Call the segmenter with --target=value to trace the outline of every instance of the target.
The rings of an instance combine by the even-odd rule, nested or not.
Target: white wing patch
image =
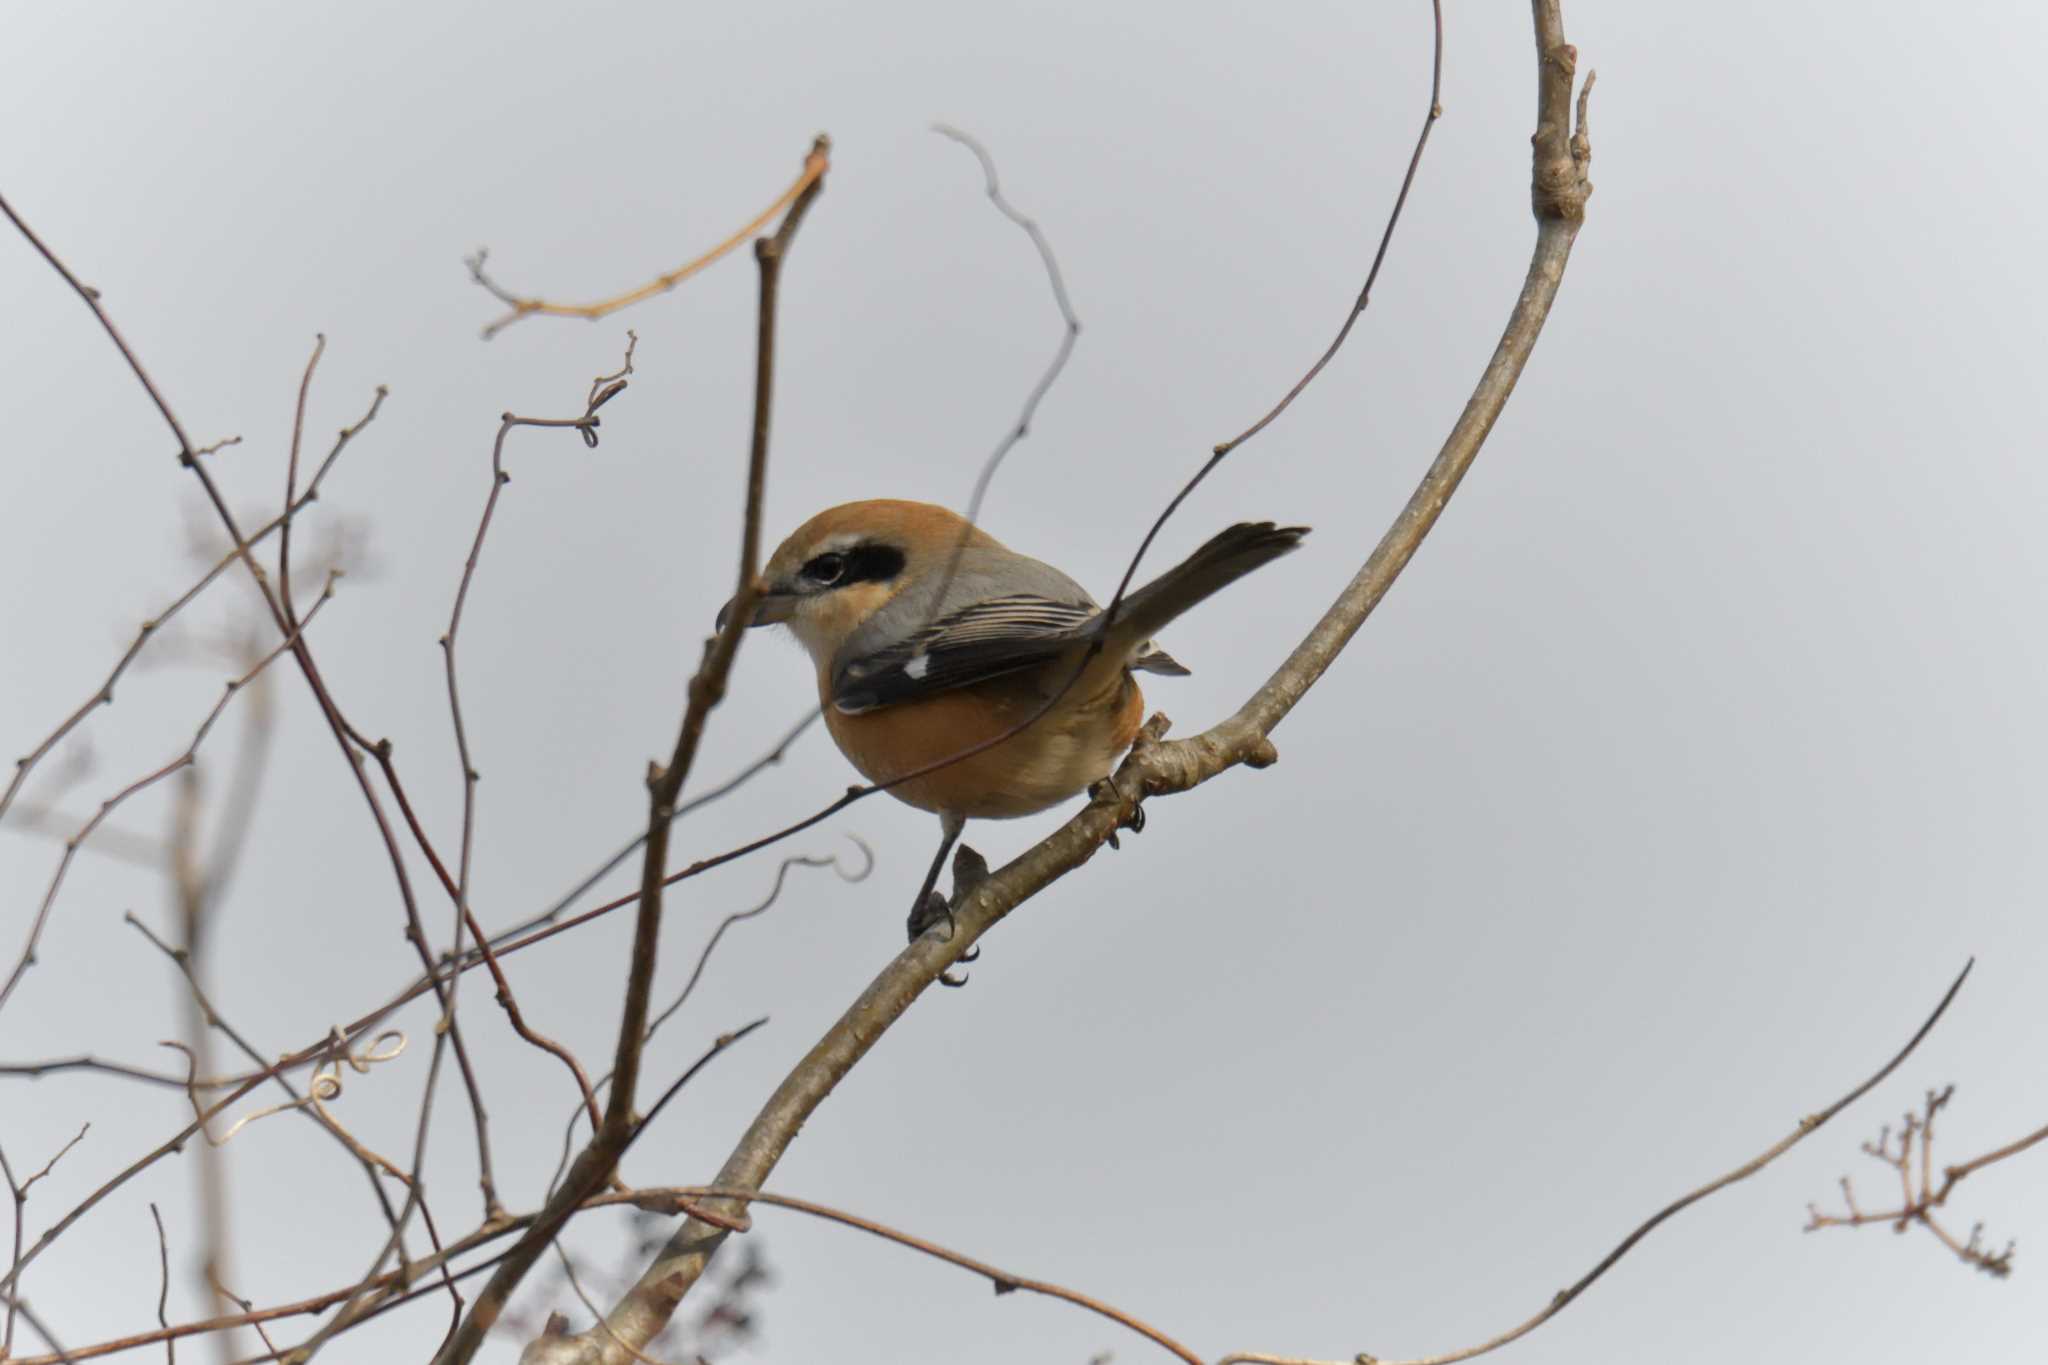
[[[920,680],[926,676],[930,666],[930,655],[923,653],[919,653],[912,658],[904,665],[903,672],[909,679]]]

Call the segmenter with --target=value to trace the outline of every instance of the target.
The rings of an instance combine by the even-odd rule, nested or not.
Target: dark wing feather
[[[1057,601],[1031,594],[1016,594],[974,602],[943,617],[904,640],[871,653],[859,654],[836,663],[832,680],[832,701],[839,712],[853,714],[914,700],[1018,671],[1052,660],[1079,641],[1100,611],[1092,604]]]

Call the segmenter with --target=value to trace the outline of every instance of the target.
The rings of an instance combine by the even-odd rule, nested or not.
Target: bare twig
[[[11,1357],[17,1316],[25,1316],[25,1307],[20,1298],[20,1275],[26,1261],[23,1250],[24,1207],[31,1188],[48,1174],[87,1134],[91,1124],[85,1123],[73,1138],[57,1151],[43,1167],[20,1183],[0,1146],[0,1176],[4,1176],[12,1202],[13,1225],[10,1269],[5,1281],[0,1283],[0,1292],[5,1294],[7,1302],[4,1331],[0,1331],[0,1362]]]
[[[169,1274],[167,1240],[160,1212],[156,1203],[151,1202],[149,1206],[155,1226],[159,1243],[160,1263],[160,1289],[157,1305],[157,1315],[159,1326],[168,1332],[167,1302],[168,1296]],[[168,1365],[175,1365],[176,1355],[175,1339],[167,1337],[165,1342]]]
[[[592,1315],[602,1324],[602,1311],[591,1300],[581,1283],[572,1261],[557,1239],[553,1244],[568,1283],[577,1298]],[[622,1339],[615,1339],[617,1345],[642,1365],[668,1365]]]
[[[595,447],[600,408],[626,388],[638,339],[630,329],[622,363],[616,372],[598,377],[590,386],[583,415],[575,419],[535,419],[503,413],[491,452],[491,485],[457,589],[446,633],[441,637],[451,718],[463,778],[463,803],[458,868],[454,884],[449,889],[457,916],[448,960],[461,961],[465,928],[472,929],[497,988],[497,999],[516,1033],[532,1045],[559,1058],[569,1070],[591,1111],[593,1126],[597,1121],[595,1099],[581,1065],[563,1044],[540,1034],[528,1024],[505,977],[472,914],[469,899],[476,821],[478,772],[472,758],[458,687],[456,643],[464,608],[500,496],[510,477],[502,464],[506,438],[515,427],[569,427],[578,431],[588,446]],[[446,875],[421,833],[394,775],[386,769],[409,822],[445,883]],[[449,974],[445,1008],[452,1017],[460,972]]]
[[[1977,1170],[2013,1157],[2048,1138],[2048,1125],[1966,1162],[1944,1168],[1940,1187],[1934,1186],[1933,1137],[1935,1116],[1952,1100],[1954,1086],[1926,1092],[1920,1113],[1909,1111],[1902,1118],[1896,1154],[1892,1149],[1890,1126],[1886,1126],[1875,1141],[1862,1144],[1863,1152],[1897,1171],[1903,1189],[1898,1206],[1871,1213],[1858,1207],[1848,1176],[1840,1178],[1846,1214],[1825,1214],[1809,1203],[1806,1232],[1837,1226],[1852,1227],[1875,1223],[1890,1224],[1897,1233],[1916,1225],[1923,1226],[1963,1262],[1999,1280],[2010,1276],[2016,1244],[2009,1241],[2002,1251],[1992,1252],[1982,1242],[1983,1223],[1975,1223],[1967,1239],[1959,1239],[1935,1216],[1958,1183]],[[1917,1190],[1914,1182],[1915,1151],[1919,1155]]]
[[[779,738],[776,744],[723,782],[676,806],[672,823],[730,794],[767,768],[782,763],[792,745],[823,715],[821,709],[814,706]],[[491,941],[493,947],[503,945],[532,930],[555,922],[561,914],[644,845],[647,835],[643,830],[547,909],[498,932]],[[637,892],[616,903],[623,906],[637,899]]]
[[[939,580],[939,587],[933,596],[934,612],[940,609],[981,512],[986,493],[999,468],[1013,448],[1028,436],[1039,406],[1063,372],[1077,344],[1082,325],[1074,309],[1057,258],[1047,237],[1035,220],[1022,213],[1003,195],[994,159],[980,141],[956,127],[939,122],[933,130],[965,147],[977,158],[984,176],[985,194],[998,211],[1025,233],[1038,255],[1063,324],[1062,336],[1051,359],[1028,393],[1018,418],[1004,433],[978,472],[967,506],[963,530]]]
[[[713,952],[727,931],[736,924],[763,914],[779,900],[790,871],[795,868],[831,868],[843,881],[851,883],[864,880],[873,870],[874,858],[871,848],[856,836],[848,835],[863,854],[863,866],[857,871],[848,871],[837,857],[793,856],[782,860],[767,896],[747,909],[729,914],[721,921],[705,944],[688,979],[674,1001],[648,1024],[642,1043],[650,1042],[658,1029],[683,1006],[698,984]],[[572,1111],[564,1127],[561,1151],[549,1188],[552,1194],[567,1169],[572,1156],[577,1113]],[[592,1133],[596,1132],[599,1124],[592,1105],[590,1115]],[[598,1079],[600,1089],[612,1082],[611,1072]]]
[[[1429,104],[1404,175],[1363,285],[1329,346],[1273,408],[1238,435],[1215,446],[1213,454],[1219,459],[1255,436],[1281,415],[1324,369],[1342,347],[1357,320],[1369,306],[1371,293],[1387,254],[1395,230],[1413,184],[1431,132],[1442,113],[1441,97],[1444,45],[1444,32],[1441,0],[1432,0],[1433,30],[1433,55]]]
[[[1443,1354],[1404,1360],[1392,1360],[1361,1353],[1354,1360],[1379,1365],[1450,1365],[1486,1354],[1533,1332],[1577,1299],[1659,1225],[1693,1204],[1758,1172],[1882,1082],[1916,1049],[1949,1008],[1974,965],[1974,960],[1964,966],[1933,1010],[1904,1046],[1867,1079],[1821,1110],[1801,1118],[1792,1132],[1749,1160],[1671,1202],[1637,1227],[1580,1279],[1556,1294],[1539,1312],[1514,1327],[1475,1346]],[[1239,1353],[1225,1357],[1217,1365],[1346,1365],[1350,1362],[1328,1362],[1256,1353]]]
[[[596,319],[672,289],[731,251],[821,180],[829,168],[829,143],[821,137],[815,141],[795,182],[753,220],[705,253],[639,287],[603,300],[586,304],[561,304],[516,294],[495,283],[484,271],[488,253],[483,248],[465,260],[473,280],[511,310],[484,327],[481,334],[487,340],[523,317],[541,315]]]

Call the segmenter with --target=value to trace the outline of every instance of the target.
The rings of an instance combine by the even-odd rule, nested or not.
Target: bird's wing
[[[1084,639],[1099,611],[1091,601],[1063,601],[1030,592],[1018,592],[969,602],[888,643],[854,640],[835,663],[832,675],[832,703],[841,713],[853,714],[916,700],[1049,662]]]

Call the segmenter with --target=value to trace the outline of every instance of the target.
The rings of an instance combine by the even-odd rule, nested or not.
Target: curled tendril
[[[361,1051],[351,1051],[347,1032],[338,1025],[330,1029],[328,1050],[313,1071],[306,1096],[256,1110],[239,1118],[219,1138],[213,1135],[207,1122],[208,1115],[196,1096],[196,1059],[191,1049],[181,1042],[165,1040],[160,1044],[180,1051],[186,1058],[188,1066],[187,1090],[200,1132],[211,1147],[222,1147],[251,1123],[275,1114],[310,1107],[335,1127],[341,1126],[326,1109],[326,1103],[339,1098],[343,1089],[341,1072],[344,1064],[359,1074],[368,1074],[372,1066],[397,1059],[406,1050],[408,1039],[402,1030],[391,1029],[378,1033]]]

